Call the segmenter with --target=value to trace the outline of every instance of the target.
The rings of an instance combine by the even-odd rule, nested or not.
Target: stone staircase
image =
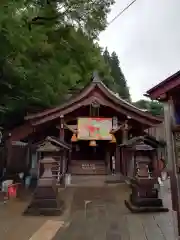
[[[104,175],[71,175],[71,181],[70,186],[81,187],[100,187],[105,185],[106,176]]]
[[[92,161],[78,160],[72,160],[69,168],[69,172],[73,175],[105,175],[106,173],[106,167],[104,162],[102,161]]]
[[[81,187],[100,187],[115,184],[124,183],[125,181],[124,176],[121,175],[121,174],[118,174],[114,175],[71,175],[70,178],[70,184],[66,186]]]

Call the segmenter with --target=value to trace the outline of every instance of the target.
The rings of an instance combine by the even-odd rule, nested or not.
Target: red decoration
[[[18,186],[17,184],[13,184],[13,185],[8,186],[8,194],[9,198],[16,198],[17,194],[17,190]]]

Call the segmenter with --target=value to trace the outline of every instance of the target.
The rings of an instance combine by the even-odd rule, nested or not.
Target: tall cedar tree
[[[131,100],[130,95],[129,88],[128,88],[126,80],[124,75],[121,69],[119,60],[117,54],[114,52],[110,55],[107,49],[108,48],[106,48],[103,54],[105,61],[110,67],[111,75],[112,76],[114,81],[113,80],[112,86],[109,87],[113,88],[111,89],[120,95],[120,97],[121,97],[126,100],[129,101]]]

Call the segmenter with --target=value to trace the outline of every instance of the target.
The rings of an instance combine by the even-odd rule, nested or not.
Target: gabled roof
[[[124,144],[120,144],[121,148],[122,146],[127,147],[132,147],[132,146],[137,144],[142,143],[149,145],[154,148],[158,148],[159,146],[164,147],[165,145],[166,144],[159,141],[154,138],[147,135],[143,136],[140,136],[134,137],[130,139]]]
[[[71,145],[70,145],[64,141],[60,140],[60,139],[53,136],[48,136],[46,139],[53,144],[54,144],[62,148],[69,150],[71,149]]]
[[[32,125],[38,125],[52,120],[58,118],[62,115],[65,115],[85,105],[89,105],[91,102],[95,101],[102,105],[107,106],[114,109],[119,112],[123,113],[140,122],[145,122],[146,125],[152,126],[161,123],[162,119],[161,118],[155,117],[148,113],[146,113],[128,102],[123,99],[109,89],[105,85],[101,80],[94,76],[91,82],[84,88],[82,90],[77,96],[73,97],[68,101],[60,106],[52,109],[46,110],[42,112],[25,117],[25,119],[31,121]],[[93,90],[99,90],[100,94]]]
[[[147,95],[151,98],[153,99],[157,99],[158,100],[162,95],[166,94],[170,91],[174,89],[179,86],[180,86],[180,71],[179,71],[174,74],[170,76],[166,79],[155,86],[147,91]]]
[[[42,152],[57,152],[61,150],[62,149],[70,150],[71,148],[71,146],[67,143],[66,142],[61,140],[58,138],[52,136],[48,136],[43,142],[39,144],[37,151]]]

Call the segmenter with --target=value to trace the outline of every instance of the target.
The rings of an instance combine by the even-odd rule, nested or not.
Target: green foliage
[[[107,49],[108,48],[106,48],[103,54],[105,61],[109,66],[110,67],[111,75],[113,79],[113,82],[109,83],[108,85],[113,91],[117,93],[124,99],[129,101],[131,100],[130,97],[129,88],[128,88],[126,80],[124,75],[122,72],[121,68],[120,67],[120,63],[117,54],[114,52],[110,55]]]
[[[164,112],[163,111],[163,107],[162,103],[160,103],[156,101],[151,101],[149,105],[149,111],[153,114],[151,115],[159,116],[163,116]]]
[[[141,109],[146,110],[152,114],[152,115],[157,116],[163,116],[163,107],[162,103],[160,103],[157,101],[149,101],[141,99],[141,100],[138,101],[134,103],[135,106]]]
[[[112,0],[57,0],[36,0],[32,1],[29,1],[34,3],[34,5],[40,9],[39,15],[37,16],[41,18],[40,21],[44,18],[44,20],[50,18],[55,20],[62,25],[70,25],[76,28],[82,29],[85,34],[90,37],[96,38],[100,32],[100,31],[104,30],[107,24],[107,15],[110,11],[110,6],[116,1]]]
[[[141,109],[147,110],[149,107],[149,103],[151,102],[143,99],[140,100],[134,103],[135,106]]]
[[[77,1],[73,0],[64,1],[46,0],[17,0],[15,1],[1,0],[0,7],[0,48],[1,52],[0,59],[0,124],[5,124],[7,119],[16,114],[21,118],[29,109],[44,108],[50,107],[59,104],[63,101],[69,89],[78,88],[82,88],[90,79],[92,73],[95,69],[99,71],[106,81],[112,81],[112,78],[102,55],[99,46],[93,42],[101,31],[106,27],[106,18],[113,0],[95,0],[97,1],[81,0]],[[16,120],[12,117],[11,120]]]

